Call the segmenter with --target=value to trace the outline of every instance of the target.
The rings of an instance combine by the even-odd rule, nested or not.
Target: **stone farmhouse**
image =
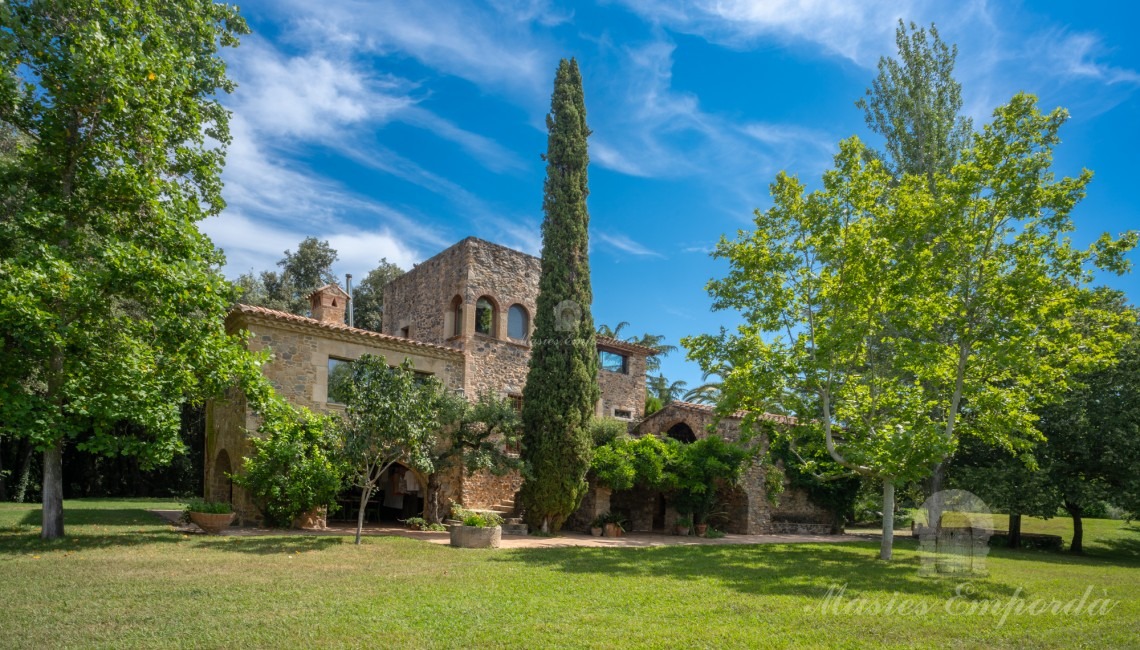
[[[343,409],[329,393],[329,376],[341,365],[366,354],[382,355],[394,364],[409,358],[417,372],[433,374],[448,388],[474,399],[485,392],[510,399],[520,408],[526,378],[540,271],[539,258],[475,238],[467,238],[423,262],[386,285],[382,333],[351,327],[344,322],[349,295],[335,284],[322,287],[311,294],[311,318],[244,304],[235,306],[226,320],[229,331],[248,330],[251,350],[271,350],[272,358],[262,369],[275,388],[293,403],[322,413]],[[646,360],[655,350],[620,340],[598,337],[600,395],[595,415],[627,421],[634,435],[667,435],[687,443],[708,435],[714,420],[711,407],[675,402],[645,418]],[[424,477],[412,468],[399,467],[381,481],[381,492],[365,516],[380,520],[444,514],[451,500],[470,508],[512,512],[521,477],[516,473],[498,476],[483,472],[473,474],[457,469]],[[205,497],[232,502],[242,521],[261,519],[250,497],[228,478],[252,450],[247,438],[259,423],[240,393],[234,392],[207,405],[207,436],[205,454]],[[782,532],[786,527],[823,533],[830,527],[831,513],[813,506],[803,493],[786,491],[777,510],[764,497],[762,467],[752,468],[742,486],[722,495],[728,511],[728,532],[751,533]],[[567,526],[583,529],[595,515],[612,510],[626,514],[633,531],[669,530],[677,516],[660,494],[644,494],[634,490],[612,494],[605,488],[594,486]],[[729,440],[740,436],[740,417],[722,419],[714,430]]]

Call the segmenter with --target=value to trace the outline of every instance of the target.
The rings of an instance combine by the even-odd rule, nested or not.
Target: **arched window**
[[[508,337],[514,339],[522,340],[527,338],[529,325],[529,318],[526,309],[520,305],[516,304],[511,306],[508,312]]]
[[[463,302],[461,296],[456,296],[452,301],[450,310],[452,322],[450,336],[460,336],[463,332],[462,322],[463,306]]]
[[[480,297],[476,303],[475,318],[475,329],[476,333],[492,336],[495,336],[495,323],[496,317],[494,305],[488,297]]]

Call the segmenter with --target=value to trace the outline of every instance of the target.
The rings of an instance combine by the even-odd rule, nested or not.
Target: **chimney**
[[[311,308],[310,314],[312,318],[325,323],[344,324],[346,309],[350,296],[336,284],[329,284],[313,291],[309,296]]]
[[[347,323],[350,327],[354,327],[354,317],[352,299],[352,274],[346,274],[346,289],[348,304],[347,316],[348,315]]]

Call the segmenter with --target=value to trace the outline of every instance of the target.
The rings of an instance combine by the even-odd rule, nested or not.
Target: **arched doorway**
[[[233,470],[228,452],[224,449],[218,452],[214,462],[208,496],[209,500],[228,502],[232,503],[233,497],[233,483],[229,476]]]
[[[684,422],[678,422],[667,430],[667,436],[682,443],[691,443],[696,441],[696,435],[688,424]]]

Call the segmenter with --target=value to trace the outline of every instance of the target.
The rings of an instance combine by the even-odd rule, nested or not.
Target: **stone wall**
[[[439,253],[388,283],[384,289],[384,306],[382,332],[397,337],[407,326],[410,339],[461,348],[461,342],[454,337],[453,323],[450,313],[450,307],[454,298],[459,295],[465,302],[469,302],[466,292],[468,251],[464,240]]]
[[[811,502],[803,488],[792,488],[785,480],[785,489],[778,499],[778,506],[774,506],[768,501],[765,487],[766,469],[759,463],[754,463],[746,472],[737,488],[722,488],[721,502],[728,518],[725,532],[745,534],[762,534],[774,532],[777,528],[776,524],[803,523],[814,530],[821,524],[833,521],[833,513]],[[734,441],[740,440],[742,431],[740,417],[725,417],[717,423],[713,408],[702,405],[674,402],[643,420],[636,428],[635,435],[663,435],[678,423],[685,423],[698,439],[706,438],[713,430],[724,439]],[[765,453],[768,440],[764,435],[757,435],[751,443],[760,446],[760,454]],[[621,495],[614,495],[614,499],[619,501]],[[788,527],[780,525],[781,530]]]
[[[351,360],[366,354],[383,355],[393,365],[408,357],[417,370],[432,373],[452,390],[462,388],[464,381],[463,355],[454,350],[419,345],[338,325],[320,324],[313,320],[291,315],[278,316],[256,308],[238,308],[226,322],[230,332],[245,328],[250,332],[249,347],[255,351],[270,351],[271,359],[261,370],[280,395],[296,406],[303,406],[317,412],[339,411],[344,407],[327,402],[328,363],[329,357]],[[205,473],[205,495],[207,499],[231,501],[239,515],[239,523],[260,521],[260,514],[246,491],[223,478],[224,468],[228,463],[230,473],[240,472],[242,460],[253,451],[247,437],[256,433],[260,421],[249,409],[244,396],[232,390],[225,399],[211,401],[207,406],[207,429]]]
[[[522,476],[516,471],[509,472],[503,475],[499,476],[487,471],[480,471],[473,474],[465,474],[462,486],[462,503],[465,507],[473,509],[488,509],[494,506],[513,501],[522,484]]]
[[[615,410],[630,411],[632,420],[640,420],[644,414],[646,391],[646,356],[622,352],[628,355],[628,374],[599,369],[598,382],[601,392],[600,417],[615,417]]]

